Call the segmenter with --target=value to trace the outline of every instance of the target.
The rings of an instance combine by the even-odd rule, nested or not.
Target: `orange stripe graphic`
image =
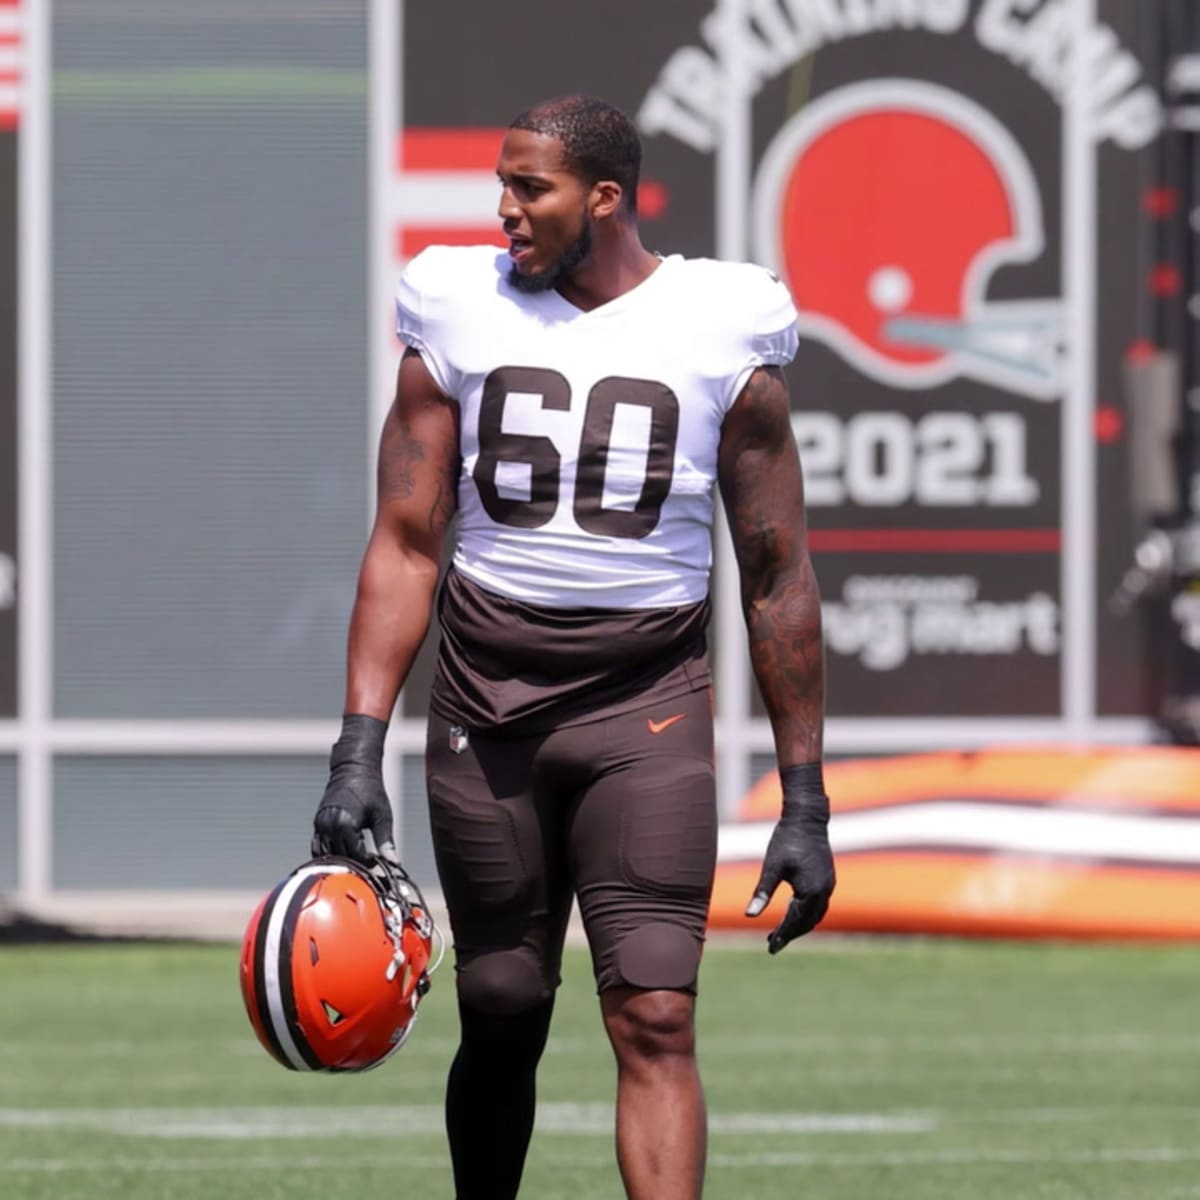
[[[829,764],[825,771],[839,881],[823,930],[1044,938],[1200,939],[1200,750],[1173,747],[1115,748],[1036,747],[919,755]],[[710,922],[714,928],[766,931],[781,917],[790,889],[781,886],[769,913],[752,922],[741,914],[759,876],[758,853],[780,808],[779,778],[773,774],[760,781],[741,801],[738,822],[722,828],[722,844],[735,850],[718,866]]]

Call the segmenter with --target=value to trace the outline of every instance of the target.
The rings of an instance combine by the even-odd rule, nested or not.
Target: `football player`
[[[378,511],[362,566],[350,629],[344,725],[315,822],[314,849],[329,854],[393,857],[391,817],[380,774],[386,724],[437,603],[441,638],[428,727],[427,778],[434,848],[453,933],[461,1041],[449,1073],[446,1118],[458,1200],[503,1200],[516,1196],[534,1118],[536,1066],[547,1039],[571,897],[577,898],[592,954],[602,1017],[617,1060],[617,1157],[627,1196],[641,1200],[690,1200],[701,1195],[707,1122],[693,1044],[696,983],[715,862],[717,825],[709,667],[706,648],[714,489],[721,491],[736,551],[753,668],[773,725],[784,803],[748,913],[758,916],[782,881],[793,891],[784,919],[767,938],[772,954],[822,920],[834,883],[822,773],[823,667],[818,591],[807,550],[802,480],[782,371],[796,350],[795,307],[780,280],[757,266],[652,254],[641,244],[635,211],[641,148],[633,123],[606,102],[575,95],[540,104],[512,121],[498,157],[499,214],[509,247],[431,247],[410,261],[398,287],[396,329],[406,347],[378,455]],[[443,537],[458,516],[453,558],[438,593]]]

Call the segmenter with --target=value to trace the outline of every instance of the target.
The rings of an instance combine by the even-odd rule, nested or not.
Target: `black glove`
[[[817,762],[791,766],[780,771],[783,797],[781,815],[768,844],[759,881],[745,912],[747,916],[756,917],[765,909],[780,883],[786,881],[791,885],[794,895],[781,922],[768,936],[768,951],[774,955],[789,942],[813,929],[825,916],[836,881],[833,859],[828,840],[829,801],[824,789],[821,764]]]
[[[313,856],[330,854],[351,858],[369,865],[378,857],[399,865],[393,838],[392,814],[382,779],[382,755],[387,726],[385,722],[366,715],[344,715],[341,735],[331,751],[329,781],[314,818]]]

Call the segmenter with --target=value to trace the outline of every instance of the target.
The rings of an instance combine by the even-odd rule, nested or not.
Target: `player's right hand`
[[[392,814],[382,777],[382,755],[387,726],[383,721],[362,714],[349,714],[344,717],[341,735],[331,751],[329,780],[315,815],[311,850],[314,856],[335,855],[352,858],[369,866],[379,857],[399,865],[394,843]]]

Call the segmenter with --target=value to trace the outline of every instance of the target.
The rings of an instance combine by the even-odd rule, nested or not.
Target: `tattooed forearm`
[[[409,499],[416,489],[416,472],[427,457],[426,447],[413,431],[411,421],[398,415],[394,409],[385,424],[381,440],[378,461],[377,483],[380,498]]]
[[[720,483],[738,563],[752,666],[773,728],[780,765],[812,761],[821,757],[824,704],[824,669],[819,592],[807,551],[801,468],[791,431],[787,386],[777,369],[760,369],[754,373],[726,419],[720,449]]]
[[[747,604],[745,609],[752,666],[773,728],[782,766],[813,761],[821,758],[824,703],[824,675],[820,601],[815,576],[807,557],[795,570],[776,574],[772,590]]]

